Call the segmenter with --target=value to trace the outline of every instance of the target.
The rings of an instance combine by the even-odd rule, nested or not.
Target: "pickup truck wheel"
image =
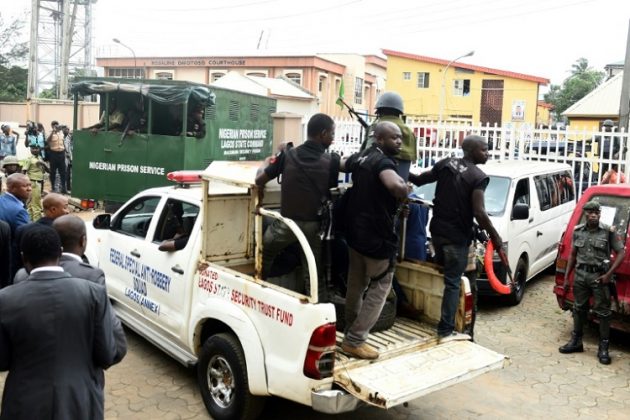
[[[382,331],[391,328],[395,321],[396,316],[397,300],[396,295],[392,294],[386,301],[382,311],[377,321],[374,326],[370,331],[371,333]],[[333,295],[330,302],[333,303],[335,307],[336,317],[336,327],[337,331],[344,331],[346,326],[345,317],[345,298],[338,295]]]
[[[511,294],[507,296],[507,301],[509,305],[514,306],[519,304],[522,300],[524,295],[525,289],[525,285],[527,277],[527,268],[525,260],[522,258],[518,261],[516,269],[514,273],[514,285]]]
[[[204,344],[197,364],[197,378],[204,404],[212,417],[217,420],[246,420],[255,419],[260,413],[264,405],[264,398],[251,395],[249,391],[245,358],[240,343],[234,335],[226,333],[221,333],[208,338]]]

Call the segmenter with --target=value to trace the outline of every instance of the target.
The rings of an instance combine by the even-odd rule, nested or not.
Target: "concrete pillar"
[[[273,123],[273,134],[272,153],[275,153],[280,143],[287,141],[292,141],[296,147],[304,141],[302,129],[302,115],[286,112],[272,113]]]

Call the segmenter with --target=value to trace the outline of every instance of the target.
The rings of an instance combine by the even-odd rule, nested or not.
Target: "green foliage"
[[[43,90],[38,96],[39,98],[50,99],[56,99],[57,97],[57,84],[55,83],[53,87],[46,89]]]
[[[16,19],[8,24],[6,24],[0,15],[0,101],[20,101],[26,99],[28,72],[26,68],[20,67],[16,64],[25,62],[28,53],[27,42],[17,42],[20,38],[20,34],[24,26],[24,20]]]
[[[554,106],[554,111],[556,118],[560,119],[561,114],[570,107],[585,96],[602,83],[605,75],[604,72],[598,71],[590,67],[586,58],[580,58],[572,65],[571,76],[564,80],[562,86],[558,85],[551,85],[548,93],[544,95],[544,100]]]
[[[17,66],[7,67],[0,65],[0,101],[10,102],[21,101],[26,99],[27,88],[28,70]]]

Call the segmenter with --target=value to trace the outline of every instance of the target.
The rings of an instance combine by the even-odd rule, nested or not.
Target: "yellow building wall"
[[[537,111],[536,126],[538,127],[542,125],[550,126],[551,124],[551,118],[550,109],[546,107],[542,106],[537,106]]]
[[[600,131],[600,125],[602,121],[601,119],[585,118],[570,118],[568,129],[573,130]]]
[[[503,94],[502,124],[512,123],[516,125],[524,123],[535,125],[538,94],[538,83],[531,81],[481,73],[476,71],[473,73],[457,72],[453,66],[449,67],[445,78],[443,75],[444,65],[418,61],[402,57],[388,56],[386,91],[396,91],[403,97],[406,115],[437,119],[440,113],[440,97],[442,93],[442,83],[444,83],[444,92],[443,119],[448,121],[449,115],[470,116],[475,123],[480,120],[482,80],[504,80]],[[453,96],[454,84],[455,79],[470,79],[470,94],[466,96]],[[418,72],[429,73],[429,86],[425,88],[417,88],[417,76]],[[513,109],[516,103],[522,103],[524,107],[523,120],[513,118]],[[410,72],[410,80],[404,80],[404,72]]]

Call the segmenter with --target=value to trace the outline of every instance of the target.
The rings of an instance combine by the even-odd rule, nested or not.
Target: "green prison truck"
[[[204,169],[213,161],[261,160],[271,154],[273,125],[272,116],[276,109],[276,99],[183,81],[100,78],[79,79],[72,86],[74,105],[72,184],[73,197],[98,201],[115,206],[141,191],[151,187],[167,185],[166,175],[171,171]],[[79,98],[93,95],[100,96],[100,119],[98,123],[85,127],[77,127]]]

